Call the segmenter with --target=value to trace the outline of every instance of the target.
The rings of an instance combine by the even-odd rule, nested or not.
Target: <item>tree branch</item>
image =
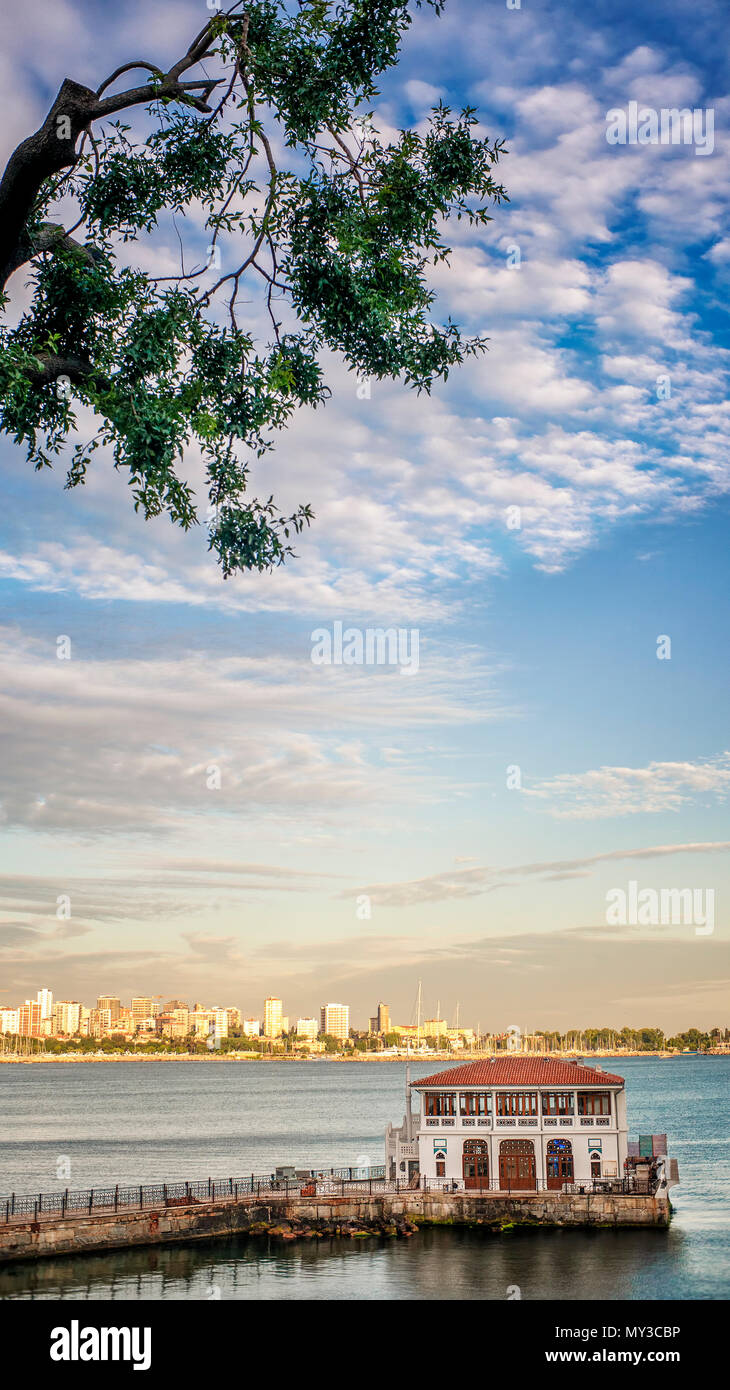
[[[18,146],[9,159],[0,184],[0,287],[4,286],[9,276],[24,261],[17,256],[27,223],[40,189],[45,180],[65,168],[73,167],[78,157],[76,146],[79,137],[94,121],[141,103],[159,99],[183,100],[205,114],[212,111],[206,100],[223,79],[202,79],[181,83],[180,74],[205,57],[213,40],[212,26],[208,23],[186,54],[167,74],[159,73],[159,80],[104,98],[100,94],[125,68],[118,69],[100,88],[98,93],[70,79],[65,79],[42,127]],[[148,66],[155,75],[160,71],[144,62],[132,66]]]
[[[99,253],[70,236],[60,224],[44,223],[41,229],[31,237],[25,237],[18,245],[14,254],[10,259],[8,273],[11,274],[23,264],[28,262],[43,252],[55,250],[62,246],[78,255],[92,265],[97,262]]]
[[[37,354],[35,358],[38,366],[29,370],[27,375],[32,384],[38,386],[49,384],[65,376],[75,383],[92,382],[103,389],[111,389],[112,382],[88,362],[74,355],[62,357],[51,354]]]

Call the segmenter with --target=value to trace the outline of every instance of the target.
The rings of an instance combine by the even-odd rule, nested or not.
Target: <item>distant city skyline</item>
[[[350,1033],[386,1034],[399,1031],[424,1038],[460,1034],[468,1037],[505,1037],[511,1033],[526,1038],[542,1032],[564,1033],[600,1029],[619,1033],[621,1027],[658,1028],[668,1037],[698,1026],[697,1020],[686,1018],[668,1029],[647,1018],[634,1025],[575,1021],[562,1028],[545,1023],[501,1027],[491,1026],[488,1014],[475,1020],[464,1020],[459,1003],[450,1021],[439,1008],[435,1013],[422,1012],[420,1016],[395,1013],[380,999],[375,1014],[369,1014],[364,1023],[351,1017],[350,1005],[332,1001],[319,1005],[314,1013],[283,1014],[283,1000],[278,996],[267,996],[256,1013],[229,1002],[203,1004],[196,993],[188,1002],[167,994],[131,995],[129,1005],[123,1004],[121,996],[96,995],[94,1006],[76,998],[62,998],[47,987],[40,987],[33,998],[13,1003],[0,995],[0,1033],[20,1033],[34,1036],[79,1033],[82,1014],[88,1031],[94,1032],[92,1024],[110,1034],[119,1019],[119,1030],[150,1027],[160,1015],[177,1023],[168,1036],[186,1037],[191,1032],[207,1033],[209,1020],[217,1035],[226,1036],[230,1028],[271,1040],[292,1031],[311,1040],[324,1034],[346,1040]],[[725,1013],[703,1031],[726,1030]],[[57,1020],[60,1015],[63,1026],[43,1029],[42,1021]],[[196,1027],[196,1017],[204,1027]]]

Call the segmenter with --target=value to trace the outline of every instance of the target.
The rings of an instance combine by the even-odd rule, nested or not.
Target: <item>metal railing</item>
[[[505,1196],[528,1196],[532,1193],[555,1192],[570,1195],[592,1194],[639,1195],[653,1195],[658,1186],[658,1180],[654,1180],[647,1186],[646,1182],[637,1181],[632,1175],[621,1178],[592,1178],[575,1181],[557,1181],[537,1178],[522,1182],[496,1178],[470,1179],[466,1185],[463,1180],[454,1180],[447,1178],[429,1179],[421,1184],[420,1191],[471,1194],[476,1195],[490,1193]]]
[[[377,1195],[412,1192],[475,1195],[528,1196],[532,1193],[550,1191],[574,1194],[654,1195],[658,1183],[638,1183],[634,1177],[593,1179],[555,1184],[542,1179],[521,1183],[496,1179],[470,1180],[468,1187],[463,1182],[444,1178],[423,1180],[416,1187],[413,1179],[386,1179],[383,1166],[370,1169],[368,1176],[351,1176],[357,1169],[330,1170],[292,1178],[250,1175],[236,1178],[101,1188],[29,1195],[14,1193],[0,1199],[0,1223],[5,1224],[15,1221],[63,1219],[115,1212],[226,1202]]]
[[[372,1166],[364,1177],[358,1168],[314,1170],[305,1175],[300,1171],[297,1177],[253,1174],[236,1178],[212,1179],[184,1182],[107,1187],[36,1194],[12,1194],[0,1198],[0,1223],[30,1219],[35,1220],[100,1214],[124,1210],[133,1210],[260,1198],[369,1193],[384,1190],[385,1167]],[[409,1182],[401,1180],[391,1184],[392,1191],[406,1190]]]

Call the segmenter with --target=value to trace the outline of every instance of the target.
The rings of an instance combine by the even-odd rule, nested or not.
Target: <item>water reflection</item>
[[[598,1300],[667,1298],[677,1296],[677,1276],[685,1265],[686,1239],[679,1231],[528,1231],[495,1236],[479,1232],[427,1229],[407,1241],[319,1241],[283,1246],[278,1242],[237,1240],[177,1247],[107,1253],[7,1268],[0,1275],[1,1298],[142,1300],[149,1299],[420,1299],[505,1300],[509,1286],[519,1286],[522,1299]],[[688,1268],[679,1297],[707,1298]]]

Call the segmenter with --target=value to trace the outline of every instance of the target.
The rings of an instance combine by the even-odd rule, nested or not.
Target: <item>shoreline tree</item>
[[[320,361],[328,349],[364,378],[401,378],[418,392],[447,377],[451,367],[485,349],[485,338],[465,338],[453,322],[434,323],[427,267],[448,258],[443,225],[452,217],[483,225],[506,194],[492,176],[504,143],[477,137],[475,111],[434,107],[424,133],[407,129],[386,142],[371,121],[378,77],[396,64],[418,0],[242,0],[212,17],[169,69],[135,54],[93,89],[66,78],[42,126],[12,153],[0,184],[0,310],[9,309],[11,277],[25,273],[33,289],[30,307],[0,332],[0,428],[23,446],[36,470],[46,468],[76,434],[65,486],[81,486],[96,449],[109,447],[115,468],[127,470],[135,509],[147,518],[165,513],[185,530],[201,521],[201,506],[183,468],[186,449],[198,448],[206,468],[208,539],[226,577],[237,571],[269,569],[293,552],[289,541],[313,519],[308,503],[283,516],[274,501],[247,495],[250,461],[263,455],[299,405],[319,406],[329,396]],[[180,256],[167,274],[152,276],[129,259],[136,242],[143,253],[156,232],[179,238]],[[268,325],[265,341],[241,320],[243,288]],[[91,410],[99,425],[90,440],[77,435],[77,409]],[[444,0],[423,0],[438,16]]]

